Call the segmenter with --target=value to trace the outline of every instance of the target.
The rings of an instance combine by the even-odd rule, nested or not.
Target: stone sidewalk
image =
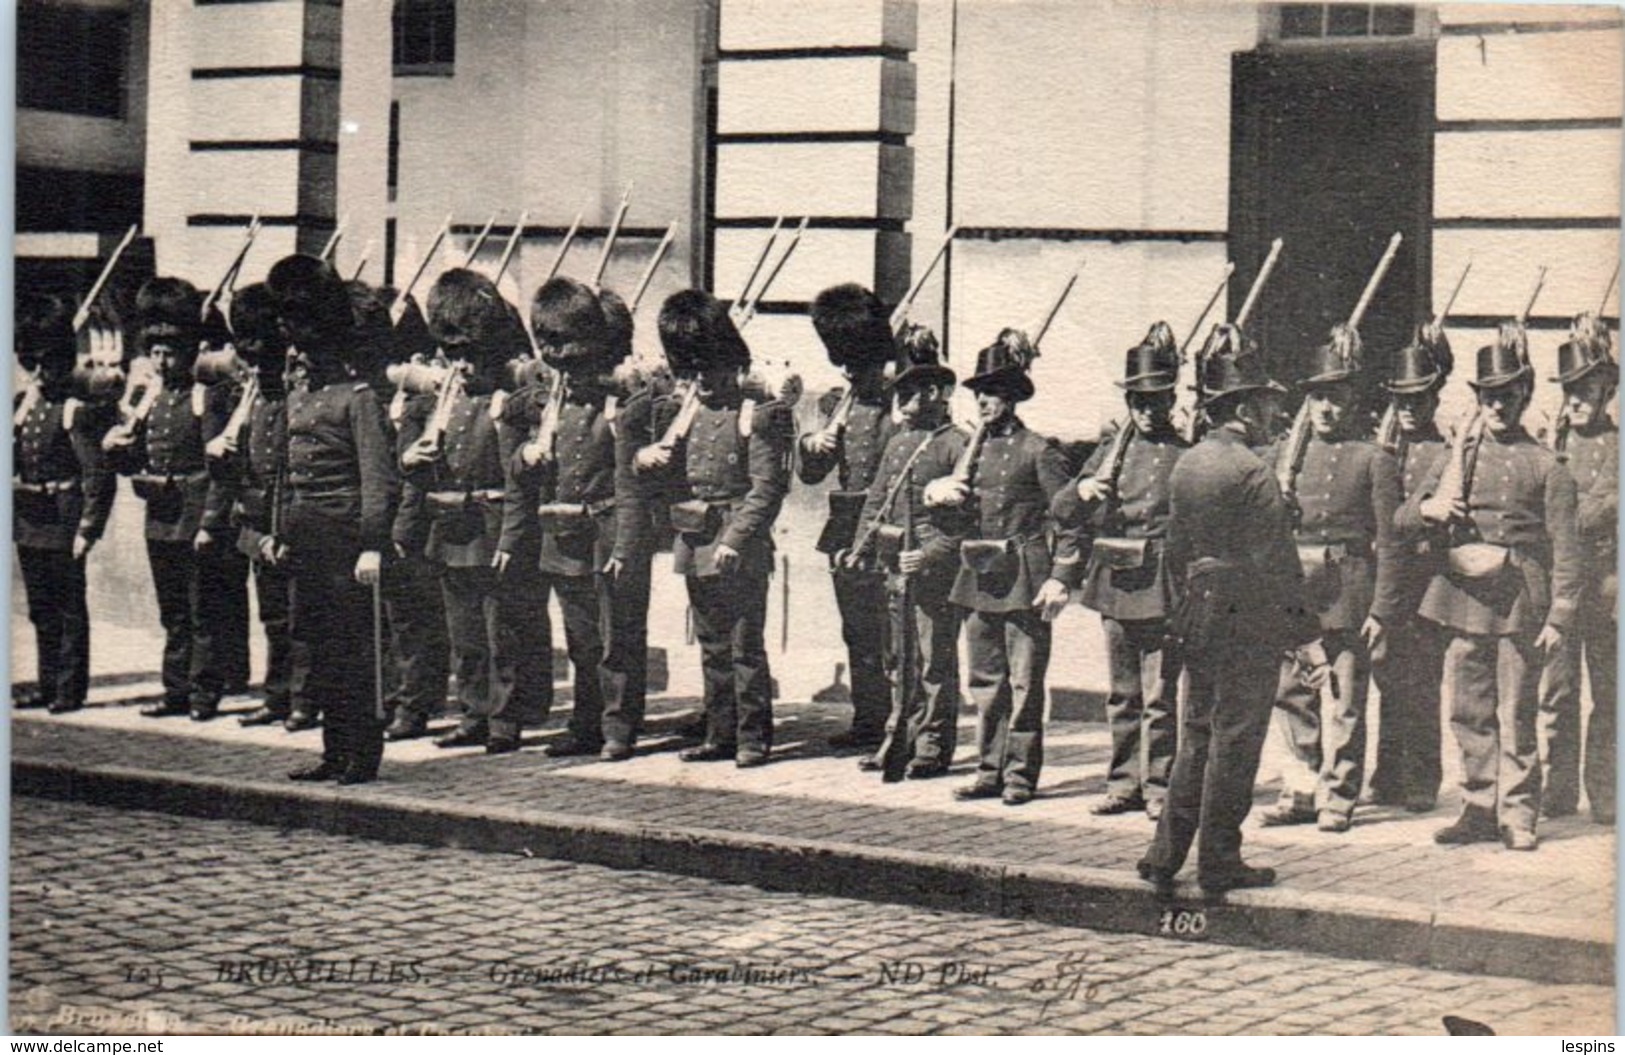
[[[847,719],[843,706],[780,702],[774,764],[755,770],[677,762],[674,728],[696,710],[692,696],[652,699],[650,730],[631,761],[551,760],[536,749],[561,732],[568,694],[543,729],[527,733],[525,752],[501,757],[435,748],[427,739],[389,746],[381,781],[356,789],[292,784],[283,775],[319,751],[320,733],[239,728],[233,716],[255,706],[251,697],[233,698],[216,722],[142,719],[132,701],[156,696],[157,684],[126,676],[100,679],[89,709],[66,717],[19,712],[11,724],[14,791],[383,838],[693,874],[781,889],[906,903],[1152,934],[1198,914],[1210,940],[1560,981],[1606,983],[1613,978],[1615,832],[1574,817],[1544,824],[1539,852],[1512,855],[1496,844],[1442,849],[1430,838],[1460,807],[1450,790],[1437,811],[1418,817],[1387,808],[1362,807],[1346,835],[1247,826],[1248,860],[1278,869],[1279,886],[1206,903],[1188,882],[1168,904],[1134,878],[1133,866],[1152,834],[1143,815],[1093,818],[1087,808],[1103,790],[1108,736],[1098,723],[1051,722],[1039,798],[1021,809],[951,800],[950,788],[968,779],[975,731],[967,713],[954,777],[886,786],[824,743]],[[1260,803],[1274,798],[1268,782],[1258,792]]]

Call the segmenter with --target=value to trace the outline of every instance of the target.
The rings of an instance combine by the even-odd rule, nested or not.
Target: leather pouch
[[[1500,575],[1510,562],[1511,550],[1506,547],[1487,543],[1469,543],[1449,549],[1448,564],[1451,575],[1462,579],[1475,581],[1489,579]]]
[[[874,540],[874,549],[877,561],[883,566],[889,569],[897,569],[899,557],[905,546],[905,533],[901,527],[892,525],[880,525],[875,529]]]
[[[722,521],[721,509],[710,502],[698,498],[674,503],[670,508],[671,523],[675,531],[683,534],[712,537],[720,530]]]
[[[867,495],[864,491],[832,491],[827,494],[829,515],[815,546],[816,552],[835,553],[850,547],[854,541]]]
[[[1149,539],[1098,538],[1093,542],[1092,553],[1101,565],[1115,571],[1136,570],[1144,565]]]
[[[585,506],[580,503],[544,503],[538,507],[537,514],[542,532],[561,537],[569,537],[587,533],[593,529],[594,523]]]
[[[997,578],[1009,575],[1014,572],[1017,558],[1011,539],[991,540],[967,540],[962,543],[960,549],[961,562],[964,567],[980,575]]]

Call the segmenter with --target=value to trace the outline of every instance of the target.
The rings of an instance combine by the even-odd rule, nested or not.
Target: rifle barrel
[[[522,237],[523,230],[530,214],[528,210],[523,210],[520,215],[501,255],[496,273],[493,278],[493,284],[499,284]]]
[[[544,279],[544,283],[556,276],[579,230],[584,213],[578,212],[571,226],[567,231]]]
[[[464,256],[463,268],[469,268],[474,262],[486,241],[494,225],[497,215],[493,212]]]
[[[409,283],[400,290],[391,309],[392,320],[399,321],[400,314],[404,309],[407,300],[427,269],[449,232],[453,216],[449,212],[426,253],[420,262]]]
[[[1403,239],[1402,232],[1395,232],[1390,239],[1385,250],[1350,316],[1347,324],[1350,329],[1357,329],[1385,275],[1389,269]]]
[[[757,308],[761,300],[778,276],[795,250],[808,225],[810,217],[803,217],[795,231],[791,236],[784,251],[750,299],[736,326],[741,328],[755,316]]]
[[[88,320],[90,312],[122,256],[137,234],[139,225],[132,225],[110,255],[82,304],[76,312],[73,319],[73,328],[76,333],[82,329]]]
[[[746,281],[734,303],[734,309],[736,313],[748,302],[750,291],[761,271],[781,229],[784,217],[779,215],[775,220],[767,239],[757,257],[754,265],[748,275]]]
[[[949,227],[931,260],[908,292],[903,301],[898,304],[891,317],[890,322],[893,332],[898,331],[906,320],[910,308],[922,289],[924,284],[934,271],[943,258],[957,233],[958,225],[954,224]]]
[[[1539,270],[1534,288],[1524,308],[1517,321],[1521,324],[1526,323],[1531,314],[1543,288],[1548,269],[1547,265],[1542,265]]]
[[[348,218],[341,218],[319,255],[319,259],[326,261],[330,260],[341,238]]]
[[[1070,294],[1086,263],[1086,258],[1080,258],[1078,264],[1070,274],[1059,293],[1050,306],[1043,320],[1031,342],[1034,348],[1038,347]]]
[[[1262,292],[1278,262],[1284,243],[1282,238],[1275,238],[1272,243],[1270,250],[1252,284],[1240,310],[1236,316],[1234,324],[1238,329],[1244,328]]]
[[[1432,324],[1434,328],[1442,327],[1461,290],[1472,267],[1472,261],[1469,257],[1447,301],[1438,313],[1433,317]]]
[[[668,225],[661,239],[643,272],[628,304],[629,312],[635,313],[665,253],[673,241],[678,220],[673,219]]]
[[[1221,277],[1189,331],[1180,348],[1181,362],[1186,358],[1186,352],[1222,293],[1235,269],[1234,261],[1227,261]]]
[[[1620,272],[1620,263],[1616,260],[1615,267],[1607,284],[1599,304],[1598,313],[1599,316],[1604,313],[1609,297],[1612,293],[1617,282]]]
[[[601,287],[602,278],[629,206],[632,184],[629,184],[624,192],[607,234],[590,284],[596,289]]]

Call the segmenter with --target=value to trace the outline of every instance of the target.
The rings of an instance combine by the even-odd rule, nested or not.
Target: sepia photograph
[[[1625,11],[1617,4],[1252,3],[1240,0],[16,0],[14,184],[7,1029],[20,1036],[946,1035],[1530,1035],[1590,1039],[1616,1035],[1618,356]]]

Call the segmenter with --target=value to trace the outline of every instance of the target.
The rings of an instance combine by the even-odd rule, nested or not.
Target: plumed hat
[[[933,384],[948,388],[956,383],[956,374],[942,362],[937,336],[926,326],[906,322],[896,341],[896,368],[890,383],[895,392]]]
[[[1315,349],[1311,357],[1309,371],[1299,384],[1306,387],[1335,383],[1352,379],[1359,374],[1363,366],[1363,343],[1357,330],[1343,323],[1333,325],[1328,341]]]
[[[1215,326],[1199,355],[1198,372],[1202,405],[1210,405],[1228,397],[1257,390],[1284,391],[1282,387],[1267,376],[1256,344],[1237,327],[1228,323]]]
[[[1006,327],[993,343],[978,352],[975,373],[964,382],[964,387],[975,392],[987,391],[1006,396],[1016,402],[1023,402],[1034,395],[1034,386],[1029,373],[1032,363],[1039,354],[1024,331]]]
[[[1477,376],[1467,382],[1476,389],[1499,388],[1527,378],[1532,378],[1532,369],[1528,355],[1527,334],[1524,325],[1515,321],[1501,323],[1496,343],[1479,348],[1477,356]]]
[[[1393,374],[1383,387],[1395,394],[1412,394],[1442,387],[1453,368],[1453,354],[1442,327],[1435,328],[1430,322],[1418,326],[1411,342],[1401,349],[1396,357]]]
[[[1558,348],[1558,372],[1551,380],[1564,385],[1577,381],[1599,369],[1608,371],[1616,382],[1618,377],[1618,367],[1611,354],[1611,337],[1606,327],[1596,315],[1588,312],[1577,317],[1571,328],[1570,337]]]
[[[1179,363],[1179,354],[1172,330],[1166,322],[1159,321],[1153,324],[1142,341],[1127,351],[1123,381],[1117,385],[1126,391],[1147,392],[1169,391],[1176,386]]]

